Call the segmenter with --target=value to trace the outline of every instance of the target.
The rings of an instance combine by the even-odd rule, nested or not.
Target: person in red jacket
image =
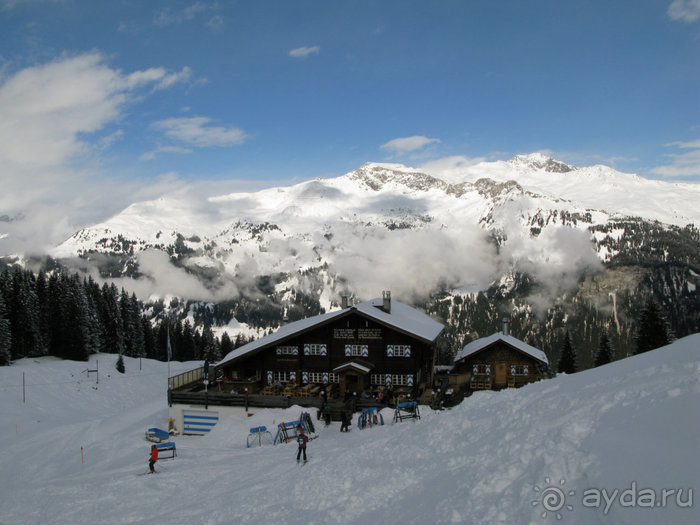
[[[152,445],[151,449],[151,453],[149,463],[150,473],[155,473],[155,469],[154,468],[155,464],[158,459],[158,449],[156,445]]]
[[[298,448],[297,458],[296,458],[299,463],[302,452],[303,452],[303,458],[305,463],[307,460],[306,449],[307,443],[309,439],[304,433],[303,429],[300,426],[299,433],[297,438]]]

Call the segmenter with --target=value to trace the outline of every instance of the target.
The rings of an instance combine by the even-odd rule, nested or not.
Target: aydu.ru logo
[[[634,507],[649,508],[664,508],[674,504],[679,508],[691,508],[693,504],[693,489],[666,489],[638,488],[636,481],[632,481],[630,487],[623,490],[617,488],[609,490],[605,488],[590,488],[582,492],[581,505],[586,508],[603,509],[603,514],[607,515],[614,503],[624,508]],[[559,486],[552,484],[550,477],[545,477],[545,487],[534,486],[534,491],[540,495],[539,499],[530,502],[533,507],[542,506],[543,510],[540,515],[544,520],[550,512],[560,521],[563,517],[562,510],[574,511],[574,507],[567,502],[567,496],[575,496],[576,492],[572,490],[566,491],[564,487],[566,480],[560,479]]]
[[[541,504],[544,510],[540,515],[544,520],[549,512],[553,513],[559,521],[563,516],[559,511],[565,508],[569,511],[573,511],[573,506],[567,503],[567,496],[575,496],[575,490],[565,491],[563,487],[566,482],[563,478],[559,482],[559,486],[552,485],[549,476],[544,479],[546,485],[543,489],[535,485],[534,490],[540,494],[540,498],[531,502],[533,507]]]

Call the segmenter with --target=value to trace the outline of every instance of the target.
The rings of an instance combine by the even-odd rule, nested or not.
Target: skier
[[[156,472],[154,468],[155,464],[158,459],[158,450],[156,446],[157,445],[152,445],[149,463],[150,472],[148,473],[154,473]]]
[[[299,433],[297,439],[298,447],[297,460],[297,464],[300,460],[301,455],[303,451],[303,459],[305,464],[307,461],[306,446],[309,439],[304,433],[303,429],[300,426]]]

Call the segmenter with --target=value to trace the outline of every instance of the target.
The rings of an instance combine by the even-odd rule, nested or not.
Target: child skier
[[[296,458],[299,463],[302,452],[303,452],[303,459],[305,464],[307,461],[306,446],[309,439],[304,433],[303,429],[299,427],[299,433],[297,438],[298,448],[297,458]]]
[[[152,445],[151,450],[149,465],[150,473],[154,473],[156,472],[154,468],[155,464],[158,459],[158,449],[156,445]]]

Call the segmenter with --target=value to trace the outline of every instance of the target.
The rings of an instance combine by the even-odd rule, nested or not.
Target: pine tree
[[[229,353],[234,350],[234,346],[232,341],[230,337],[227,332],[224,332],[221,337],[220,346],[220,353],[223,358]]]
[[[12,358],[47,355],[48,351],[45,340],[43,337],[39,321],[40,317],[38,300],[35,289],[35,278],[31,272],[22,270],[18,267],[13,267],[11,271],[11,281],[8,295],[6,296],[8,316],[10,322],[12,337]]]
[[[195,333],[189,320],[187,318],[183,324],[178,346],[179,350],[179,359],[183,361],[188,361],[202,358],[200,353],[198,355],[195,342]]]
[[[124,374],[125,372],[125,368],[123,358],[121,354],[120,354],[116,363],[115,367],[118,372]]]
[[[218,362],[221,358],[220,348],[210,327],[205,327],[202,332],[203,358],[209,360],[209,362]]]
[[[121,312],[119,305],[119,293],[114,283],[108,285],[105,283],[102,287],[102,294],[103,300],[101,305],[102,311],[100,314],[102,325],[104,346],[105,352],[112,353],[123,354],[125,348],[124,343],[124,333]]]
[[[558,372],[570,374],[577,372],[576,354],[570,340],[569,332],[567,329],[565,337],[564,346],[558,366]]]
[[[596,367],[612,362],[612,350],[609,338],[606,331],[604,329],[601,335],[599,347],[598,352],[595,358],[594,366]]]
[[[144,315],[141,319],[144,347],[144,356],[153,359],[159,359],[159,354],[156,347],[156,340],[155,333],[150,321]]]
[[[10,323],[8,317],[2,292],[0,291],[0,366],[8,366],[11,362],[11,336]]]
[[[638,322],[637,339],[637,346],[635,354],[643,353],[669,344],[672,339],[668,326],[659,306],[654,300],[650,298]]]

